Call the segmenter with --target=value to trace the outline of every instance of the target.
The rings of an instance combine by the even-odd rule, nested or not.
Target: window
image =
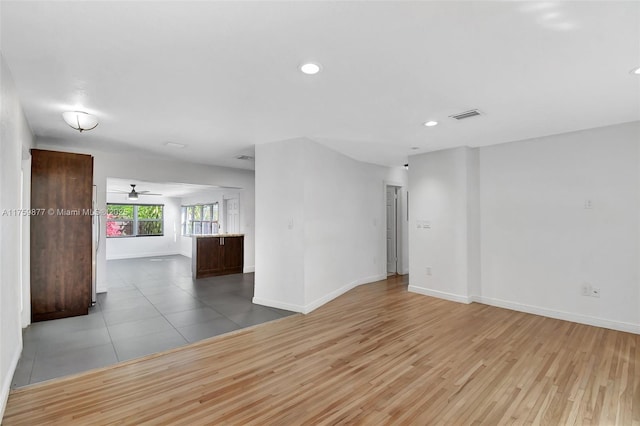
[[[154,236],[163,236],[163,205],[112,204],[107,204],[107,238]]]
[[[218,203],[216,203],[182,206],[182,235],[186,236],[197,235],[209,235],[218,233],[219,226],[218,222],[219,216],[219,212]]]

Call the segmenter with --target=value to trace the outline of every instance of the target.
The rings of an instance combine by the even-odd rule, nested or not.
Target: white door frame
[[[388,262],[387,261],[387,251],[386,208],[386,201],[387,187],[393,187],[397,188],[396,217],[396,253],[397,259],[396,268],[397,274],[403,274],[405,267],[403,260],[404,254],[403,246],[404,248],[403,231],[405,224],[402,213],[404,187],[401,182],[387,181],[383,181],[383,192],[384,226],[381,227],[384,244],[384,260],[383,264],[386,272]]]

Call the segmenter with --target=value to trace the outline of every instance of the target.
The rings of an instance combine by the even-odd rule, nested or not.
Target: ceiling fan
[[[131,191],[117,190],[110,191],[110,192],[117,193],[124,193],[128,194],[127,197],[128,200],[134,200],[132,201],[138,200],[140,195],[148,195],[161,196],[162,194],[157,193],[153,193],[149,191],[136,191],[135,186],[136,188],[136,184],[130,184],[131,188]]]

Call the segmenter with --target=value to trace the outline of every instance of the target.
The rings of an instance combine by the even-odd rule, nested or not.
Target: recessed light
[[[423,122],[424,126],[429,127],[433,127],[439,124],[437,123],[439,122],[431,120],[433,121],[428,121],[424,123]]]
[[[175,148],[183,148],[186,146],[183,144],[172,142],[168,142],[164,144],[168,147]]]
[[[631,74],[640,75],[640,67],[638,67],[630,71]]]
[[[313,75],[319,73],[321,68],[318,64],[312,63],[306,63],[300,66],[300,70],[304,73],[308,75]]]

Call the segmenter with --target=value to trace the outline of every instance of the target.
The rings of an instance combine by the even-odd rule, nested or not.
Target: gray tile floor
[[[24,349],[12,382],[14,388],[96,368],[184,345],[224,333],[288,316],[291,312],[252,304],[254,284],[252,274],[239,274],[193,280],[191,276],[191,259],[181,256],[164,256],[159,257],[108,261],[106,272],[109,292],[98,295],[98,302],[89,315],[35,323],[23,331]]]

